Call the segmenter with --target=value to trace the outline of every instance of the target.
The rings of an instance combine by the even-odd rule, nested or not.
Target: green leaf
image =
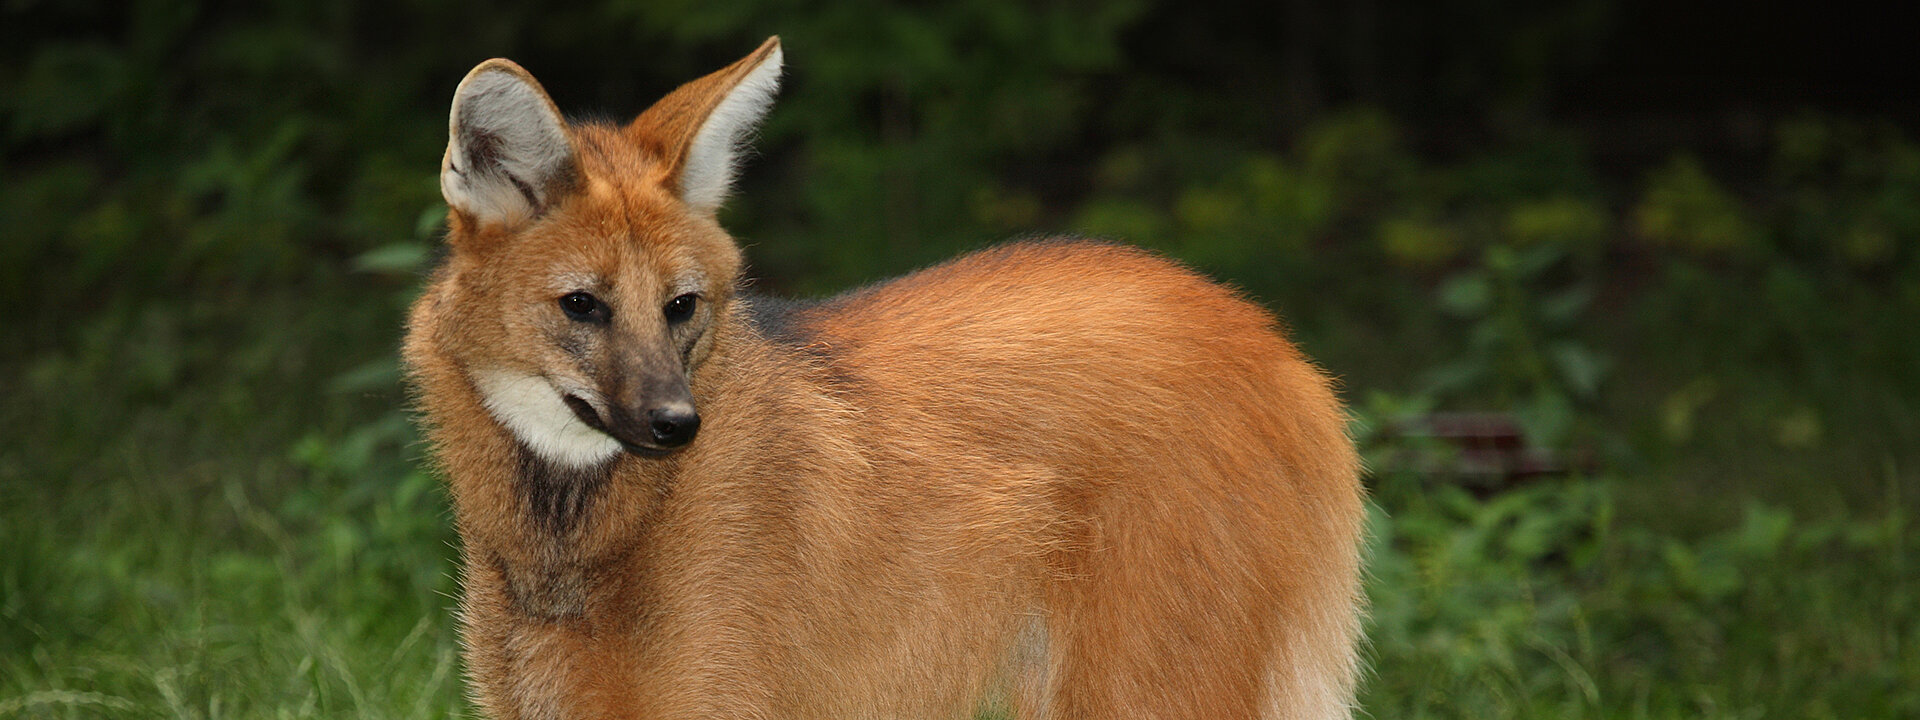
[[[1538,307],[1539,316],[1548,323],[1561,326],[1568,325],[1581,318],[1591,304],[1593,293],[1591,286],[1577,285],[1551,295],[1542,300]]]
[[[1491,284],[1487,276],[1483,273],[1475,271],[1460,274],[1449,280],[1440,288],[1439,301],[1443,310],[1458,317],[1467,318],[1477,317],[1485,314],[1492,303],[1493,293]]]
[[[424,241],[438,234],[445,225],[449,211],[447,205],[440,203],[434,203],[423,209],[416,220],[415,233],[416,238]]]
[[[1581,345],[1570,342],[1561,342],[1552,346],[1549,351],[1562,376],[1578,397],[1590,397],[1596,392],[1610,365],[1609,361]]]
[[[353,266],[355,270],[363,272],[386,273],[405,273],[415,271],[424,265],[428,256],[427,248],[418,242],[402,242],[381,246],[361,254],[354,259]]]
[[[335,393],[356,393],[381,390],[387,390],[397,387],[399,380],[399,367],[397,359],[391,356],[384,357],[364,363],[334,377],[328,384],[328,391]]]
[[[1535,443],[1552,447],[1562,445],[1574,424],[1574,409],[1567,396],[1556,392],[1541,392],[1515,410],[1516,419],[1526,431],[1526,436]]]

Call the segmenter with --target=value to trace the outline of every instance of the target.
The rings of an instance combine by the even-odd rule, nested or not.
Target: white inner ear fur
[[[442,193],[449,205],[485,223],[514,223],[536,215],[549,201],[554,181],[571,165],[573,151],[560,118],[542,91],[524,79],[502,69],[488,69],[469,76],[458,88],[450,115],[450,137],[441,177]]]
[[[621,451],[619,441],[580,422],[563,400],[563,391],[544,377],[521,372],[495,369],[474,372],[473,378],[487,410],[532,451],[548,461],[569,468],[584,468],[608,462]]]
[[[691,144],[681,176],[681,197],[688,205],[701,212],[715,213],[728,193],[734,178],[740,153],[748,137],[765,115],[777,92],[783,64],[783,50],[777,47],[727,94],[706,119]]]

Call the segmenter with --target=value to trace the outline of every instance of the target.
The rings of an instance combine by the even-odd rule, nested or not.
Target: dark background
[[[1920,585],[1910,518],[1920,503],[1920,95],[1911,28],[1864,9],[1781,4],[1520,0],[1050,3],[620,0],[540,9],[485,2],[14,2],[0,14],[0,694],[0,717],[435,717],[465,713],[452,628],[451,519],[410,424],[394,358],[402,316],[444,231],[436,176],[452,87],[479,60],[510,56],[539,77],[566,112],[619,119],[779,33],[788,52],[784,87],[723,220],[746,247],[758,288],[797,296],[832,293],[1017,235],[1071,233],[1121,239],[1184,259],[1274,307],[1306,350],[1343,381],[1373,491],[1371,666],[1360,707],[1373,717],[1890,717],[1920,714]]]

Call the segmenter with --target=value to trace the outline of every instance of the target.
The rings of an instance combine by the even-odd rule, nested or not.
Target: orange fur
[[[404,352],[438,462],[450,486],[462,542],[462,629],[474,699],[491,718],[839,718],[962,717],[999,697],[1023,718],[1346,718],[1354,684],[1362,507],[1354,453],[1330,382],[1279,334],[1270,314],[1179,265],[1124,246],[1072,241],[1008,244],[791,312],[780,324],[754,322],[750,298],[735,296],[741,255],[711,215],[690,210],[675,194],[688,143],[720,99],[775,43],[680,90],[628,127],[568,125],[577,173],[536,217],[495,223],[455,210],[450,235],[453,252],[413,310]],[[705,423],[692,444],[659,458],[621,452],[561,524],[543,523],[533,501],[574,475],[528,473],[527,449],[489,412],[475,373],[496,368],[567,377],[582,360],[680,337],[642,318],[686,278],[700,278],[704,310],[682,367]],[[597,277],[619,320],[577,358],[550,345],[572,329],[554,307],[553,277]]]

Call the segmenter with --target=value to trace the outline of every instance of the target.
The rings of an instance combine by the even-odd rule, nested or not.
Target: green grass
[[[391,361],[404,287],[352,275],[271,293],[228,290],[118,304],[70,324],[54,313],[30,315],[27,340],[5,355],[0,416],[0,548],[0,718],[425,718],[467,715],[451,618],[454,541],[442,492],[421,470]],[[1690,338],[1675,319],[1654,324],[1661,337],[1635,337],[1625,325],[1592,333],[1615,349],[1621,397],[1580,406],[1588,421],[1612,423],[1625,450],[1604,455],[1597,475],[1544,481],[1479,498],[1441,479],[1396,472],[1377,442],[1370,591],[1373,602],[1364,716],[1404,718],[1858,718],[1920,715],[1920,534],[1913,530],[1914,486],[1912,376],[1881,367],[1913,345],[1834,345],[1800,364],[1714,361],[1779,344],[1765,331],[1749,345]],[[1330,367],[1362,366],[1349,390],[1361,397],[1388,384],[1365,375],[1365,341],[1341,346],[1333,333],[1313,334]],[[1692,431],[1677,435],[1670,405],[1705,373],[1718,388],[1691,406]],[[1855,324],[1888,336],[1897,318],[1875,316],[1834,326],[1814,322],[1809,343],[1827,342]],[[1818,418],[1815,432],[1783,432],[1779,420],[1799,411]],[[1868,299],[1838,299],[1825,316],[1851,318]],[[1694,322],[1736,323],[1736,316],[1710,313]]]
[[[8,499],[0,518],[0,717],[423,718],[459,715],[462,707],[456,645],[450,625],[452,536],[442,496],[434,481],[413,467],[404,419],[390,412],[401,398],[378,363],[392,345],[397,316],[390,303],[340,289],[302,288],[275,296],[193,297],[181,303],[152,303],[49,334],[63,341],[7,363],[3,425],[10,440],[0,460],[0,489]],[[372,388],[328,385],[371,360]]]
[[[1808,718],[1904,717],[1920,710],[1920,697],[1909,681],[1920,673],[1913,554],[1919,550],[1908,514],[1896,508],[1870,520],[1814,521],[1759,504],[1745,503],[1740,522],[1686,542],[1621,514],[1610,483],[1587,481],[1541,485],[1479,501],[1454,488],[1428,488],[1415,499],[1382,497],[1383,504],[1403,504],[1392,520],[1377,523],[1373,572],[1375,676],[1361,702],[1375,717],[1759,717]]]

